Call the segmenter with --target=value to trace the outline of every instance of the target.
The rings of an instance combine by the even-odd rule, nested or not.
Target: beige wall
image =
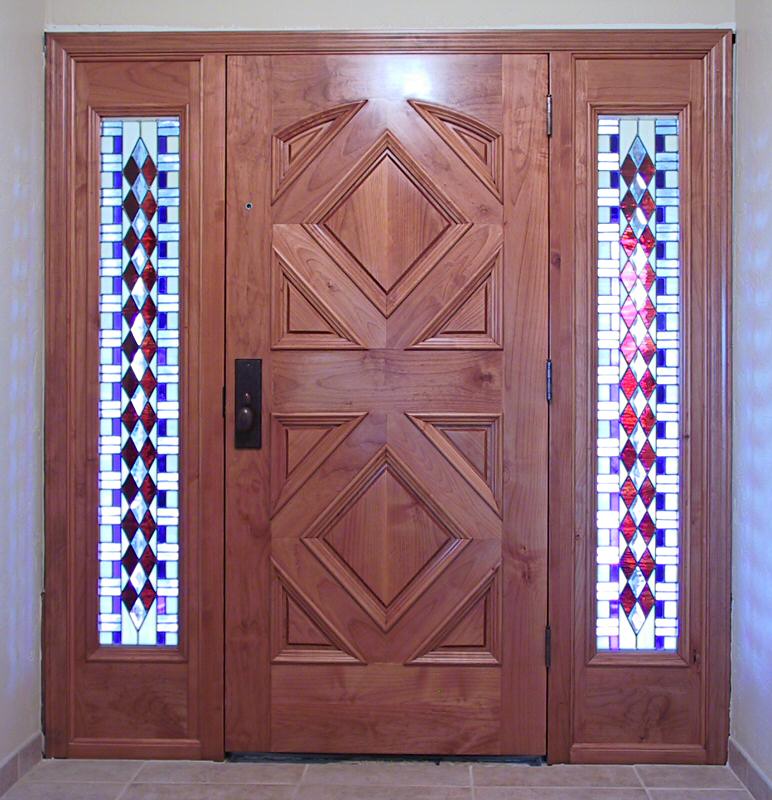
[[[734,19],[734,0],[640,0],[628,3],[617,0],[473,0],[391,0],[382,3],[371,0],[227,0],[219,3],[207,0],[47,0],[46,23],[51,28],[70,28],[80,26],[202,28],[295,29],[440,28],[479,28],[483,27],[645,25],[656,26],[679,25],[730,26]]]
[[[42,441],[41,436],[43,332],[43,186],[43,65],[42,48],[43,0],[0,0],[0,51],[4,67],[0,71],[0,108],[4,109],[0,130],[0,160],[3,176],[0,188],[0,280],[2,287],[3,330],[0,341],[0,461],[2,476],[0,483],[0,663],[0,762],[40,730],[40,598],[42,563]]]
[[[772,506],[772,438],[772,237],[772,163],[770,159],[772,136],[772,4],[769,0],[737,0],[736,151],[734,325],[734,506],[732,735],[772,781],[772,624],[769,617],[772,598],[772,539],[770,513]]]

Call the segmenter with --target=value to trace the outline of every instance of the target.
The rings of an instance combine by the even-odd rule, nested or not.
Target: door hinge
[[[546,362],[545,378],[546,380],[546,399],[548,403],[551,403],[552,399],[553,382],[552,373],[552,362],[550,358]]]
[[[545,664],[547,669],[550,669],[551,665],[551,629],[548,624],[545,629]]]
[[[552,136],[553,123],[552,100],[552,95],[548,94],[546,97],[546,128],[547,136],[550,137]]]

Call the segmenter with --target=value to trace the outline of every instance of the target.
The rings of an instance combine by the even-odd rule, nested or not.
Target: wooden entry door
[[[547,413],[544,378],[547,349],[547,57],[540,55],[238,55],[227,60],[227,357],[263,359],[262,450],[233,448],[234,384],[227,388],[226,643],[226,750],[362,753],[540,754],[545,752],[546,687]]]

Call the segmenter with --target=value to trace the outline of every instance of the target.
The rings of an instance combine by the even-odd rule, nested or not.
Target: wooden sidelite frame
[[[48,137],[46,477],[45,700],[49,754],[137,757],[150,752],[163,757],[191,758],[218,757],[222,746],[222,420],[219,400],[208,388],[223,381],[221,248],[224,236],[224,163],[211,154],[222,150],[223,56],[106,62],[71,59],[52,41],[49,51],[48,95],[50,112]],[[187,475],[180,495],[185,541],[180,560],[180,582],[197,591],[181,590],[180,607],[181,640],[178,647],[101,647],[97,638],[97,491],[99,140],[102,117],[156,117],[165,115],[180,118],[181,168],[181,368],[181,473]]]
[[[551,178],[568,179],[566,192],[553,183],[551,197],[551,304],[567,312],[568,319],[551,317],[551,345],[556,390],[551,414],[550,517],[550,622],[554,636],[549,698],[549,752],[552,759],[595,762],[661,762],[724,763],[728,733],[730,529],[729,506],[729,295],[731,192],[731,36],[723,35],[703,57],[671,51],[654,60],[630,53],[622,60],[612,54],[559,54],[551,60],[554,121]],[[677,653],[598,653],[595,648],[595,405],[597,197],[596,190],[597,118],[601,114],[677,114],[681,123],[682,351],[682,484],[680,638]]]
[[[550,761],[657,761],[719,763],[725,761],[728,717],[729,567],[729,301],[731,150],[731,33],[704,31],[545,31],[414,34],[341,33],[59,34],[48,36],[46,447],[45,733],[49,755],[218,758],[224,753],[224,507],[222,386],[227,382],[225,355],[225,77],[229,56],[316,53],[544,53],[548,58],[553,115],[549,154],[550,185],[549,336],[554,388],[549,427],[549,609],[551,648],[547,704],[547,754]],[[682,201],[684,288],[684,412],[690,427],[684,442],[682,569],[681,646],[676,654],[599,654],[594,651],[594,375],[595,119],[605,113],[678,113],[682,121],[683,173],[690,181]],[[96,247],[96,132],[99,115],[179,114],[183,124],[184,271],[182,349],[183,498],[181,642],[180,648],[96,648]]]

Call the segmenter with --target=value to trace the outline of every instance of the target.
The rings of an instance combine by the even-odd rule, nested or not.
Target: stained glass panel
[[[598,125],[597,402],[597,648],[601,651],[636,650],[674,651],[678,645],[680,430],[680,308],[679,125],[677,116],[601,116]]]
[[[179,632],[179,352],[180,124],[178,118],[104,119],[101,124],[100,152],[99,311],[99,509],[99,605],[98,620],[99,642],[104,645],[177,645]]]

